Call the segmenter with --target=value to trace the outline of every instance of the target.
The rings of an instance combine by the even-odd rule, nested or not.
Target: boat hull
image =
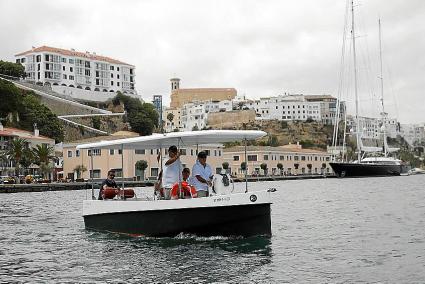
[[[383,164],[376,164],[354,163],[329,163],[335,173],[339,177],[356,177],[379,176],[399,176],[403,171],[403,165]]]
[[[84,220],[86,228],[91,229],[135,235],[158,237],[173,237],[182,233],[200,236],[240,236],[245,237],[261,235],[271,236],[271,225],[270,208],[271,202],[261,202],[262,196],[257,194],[245,194],[246,198],[241,203],[239,197],[231,196],[203,198],[189,200],[153,201],[85,201],[85,208]],[[117,210],[110,210],[106,207],[122,208]]]

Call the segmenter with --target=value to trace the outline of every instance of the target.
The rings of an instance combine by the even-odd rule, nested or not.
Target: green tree
[[[0,118],[4,118],[11,113],[15,113],[19,109],[18,107],[20,104],[20,100],[21,94],[18,88],[17,88],[11,83],[7,81],[3,80],[0,79],[0,96],[2,103],[0,103]]]
[[[222,164],[222,168],[226,170],[229,169],[229,163],[227,162],[223,162]]]
[[[42,162],[39,166],[39,169],[44,179],[48,179],[49,178],[49,174],[51,173],[53,169],[53,165],[50,165],[52,164]]]
[[[274,147],[280,146],[279,145],[279,141],[276,135],[270,135],[268,138],[268,145]]]
[[[23,153],[21,160],[20,159],[20,164],[23,168],[25,174],[26,168],[27,170],[30,166],[30,165],[34,163],[34,154],[31,148],[25,147]]]
[[[77,165],[73,170],[77,175],[78,180],[80,178],[81,178],[83,173],[87,171],[87,168],[83,165]]]
[[[168,113],[167,116],[167,120],[171,123],[172,122],[174,118],[174,114],[172,113]]]
[[[92,127],[96,129],[100,129],[101,125],[101,122],[100,117],[96,116],[95,116],[91,118]]]
[[[277,167],[279,170],[280,175],[282,175],[283,169],[283,164],[281,163],[279,163],[278,162]]]
[[[8,147],[6,151],[7,156],[14,162],[15,166],[15,175],[18,176],[20,171],[20,163],[23,156],[24,152],[27,147],[27,143],[25,139],[20,138],[16,138],[8,142]]]
[[[145,172],[145,171],[148,167],[148,165],[147,161],[143,160],[140,160],[136,162],[135,167],[138,170],[142,171],[142,180],[144,180]]]
[[[192,131],[199,131],[199,128],[196,124],[194,127],[193,125]]]
[[[34,160],[37,165],[39,165],[42,163],[49,164],[55,157],[54,152],[54,148],[51,146],[47,144],[37,144],[33,149],[34,156]]]
[[[9,76],[16,77],[20,78],[25,76],[25,70],[24,66],[18,63],[9,62],[0,60],[0,74],[8,75]]]
[[[247,163],[246,162],[242,162],[240,166],[241,170],[244,171],[247,169]]]
[[[260,166],[260,167],[263,171],[265,176],[266,174],[267,176],[267,170],[268,168],[266,163],[262,163]]]

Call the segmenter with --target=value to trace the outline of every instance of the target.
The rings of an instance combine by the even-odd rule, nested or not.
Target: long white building
[[[78,99],[85,99],[90,100],[90,95],[96,100],[103,97],[111,97],[112,94],[105,93],[115,93],[118,91],[131,95],[137,95],[135,88],[135,66],[118,60],[88,52],[78,52],[73,49],[69,50],[45,46],[41,46],[15,55],[16,62],[22,64],[25,68],[26,80],[34,82],[40,85],[50,85],[54,91],[70,95]]]

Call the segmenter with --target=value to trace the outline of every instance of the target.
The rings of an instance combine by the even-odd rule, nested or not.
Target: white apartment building
[[[412,146],[416,143],[420,143],[425,141],[425,125],[423,124],[401,124],[400,135],[405,139],[407,143]]]
[[[207,126],[208,113],[217,112],[226,112],[232,110],[232,102],[229,100],[225,100],[221,101],[215,101],[195,102],[184,104],[181,110],[181,130],[191,130],[195,127],[196,128],[201,129]]]
[[[40,85],[50,85],[54,91],[61,93],[68,94],[75,98],[90,100],[92,96],[94,98],[110,97],[116,93],[118,91],[130,95],[137,95],[135,88],[135,66],[118,60],[88,52],[78,52],[73,49],[69,50],[45,46],[41,46],[15,55],[17,63],[22,64],[25,68],[26,80],[34,82]]]
[[[246,102],[245,107],[256,110],[257,119],[270,120],[281,120],[285,121],[296,120],[305,121],[310,118],[316,121],[321,121],[321,113],[320,102],[306,102],[303,95],[284,95],[282,96],[263,98],[258,100]]]

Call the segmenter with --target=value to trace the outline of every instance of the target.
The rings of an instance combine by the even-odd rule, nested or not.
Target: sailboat
[[[382,122],[383,147],[372,147],[364,146],[362,141],[358,108],[359,102],[357,80],[357,66],[355,38],[354,13],[354,5],[352,0],[351,3],[351,31],[353,55],[354,79],[354,89],[356,106],[356,129],[357,153],[357,161],[351,162],[338,162],[334,161],[329,164],[338,177],[355,177],[378,176],[395,176],[400,175],[405,168],[401,160],[389,156],[388,154],[400,150],[397,148],[390,148],[387,143],[387,137],[385,127],[388,114],[385,112],[384,101],[382,66],[381,30],[381,24],[379,19],[379,39],[380,61],[381,104],[382,110],[381,114]],[[381,153],[381,156],[369,157],[365,157],[369,152],[377,153]],[[337,130],[334,133],[334,141],[336,141],[337,135]],[[334,123],[337,129],[338,123]],[[344,144],[345,142],[345,132],[344,134]],[[338,120],[338,114],[335,119]]]

